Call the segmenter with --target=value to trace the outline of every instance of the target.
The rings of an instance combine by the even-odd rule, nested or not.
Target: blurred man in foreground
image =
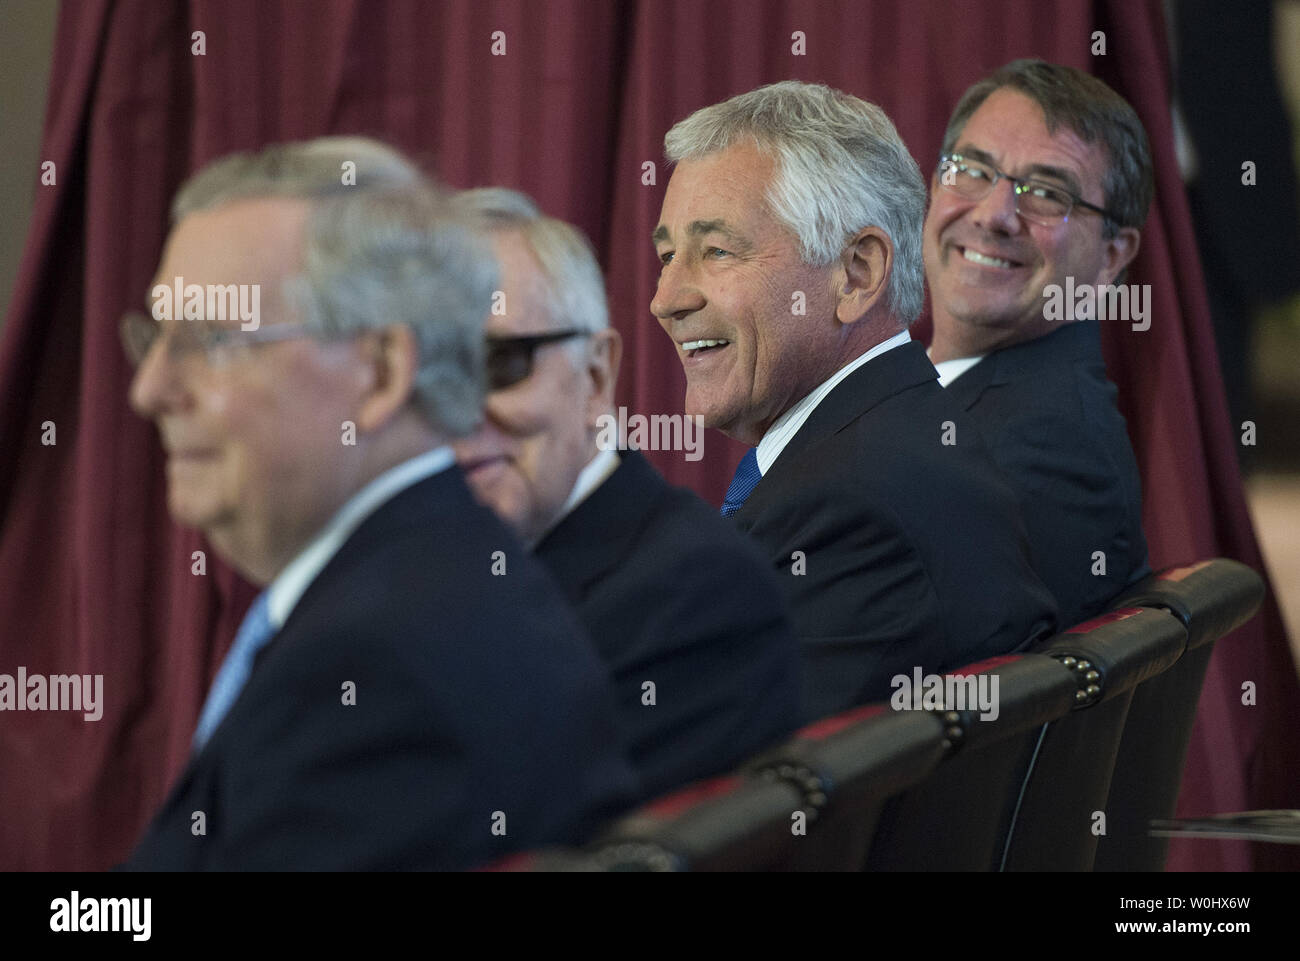
[[[156,422],[167,457],[168,505],[177,522],[202,529],[219,554],[264,591],[253,604],[208,695],[196,730],[192,759],[126,866],[141,869],[465,869],[525,846],[574,840],[638,790],[616,744],[607,682],[585,636],[536,564],[492,514],[474,503],[447,443],[475,428],[481,416],[483,323],[496,282],[495,263],[410,165],[384,146],[365,140],[328,139],[227,158],[201,171],[180,190],[154,292],[153,318],[136,314],[124,323],[125,342],[139,368],[129,394],[135,410]],[[260,291],[257,316],[220,309],[220,297],[232,289]],[[178,306],[166,291],[209,292]],[[346,163],[355,164],[356,185],[341,183]]]

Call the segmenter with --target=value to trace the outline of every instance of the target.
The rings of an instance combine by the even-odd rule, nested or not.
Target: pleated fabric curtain
[[[1047,0],[757,0],[624,0],[378,0],[68,0],[60,11],[41,160],[55,161],[56,183],[39,186],[24,259],[0,346],[0,672],[103,674],[103,718],[58,712],[5,712],[0,724],[0,869],[97,869],[120,861],[183,765],[203,696],[255,591],[222,564],[197,533],[176,528],[167,518],[161,453],[154,430],[126,406],[131,371],[117,343],[117,318],[142,302],[165,239],[170,195],[189,173],[224,153],[326,134],[368,134],[394,143],[458,188],[496,183],[526,191],[549,213],[576,223],[590,236],[607,271],[612,319],[627,343],[618,397],[632,414],[680,414],[685,381],[669,341],[648,311],[658,269],[649,240],[670,173],[662,158],[663,133],[688,112],[760,84],[790,78],[828,83],[884,106],[928,174],[952,105],[967,85],[1015,56],[1037,56],[1096,72],[1133,101],[1151,136],[1157,165],[1157,196],[1129,282],[1152,285],[1151,330],[1107,323],[1103,342],[1143,473],[1147,532],[1155,567],[1223,554],[1262,568],[1240,483],[1188,210],[1173,154],[1164,27],[1158,2]],[[1261,616],[1222,645],[1211,666],[1191,747],[1180,814],[1298,805],[1300,696],[1277,607],[1270,597]],[[701,461],[670,450],[647,452],[667,477],[718,504],[743,449],[708,431]],[[1175,841],[1170,868],[1243,869],[1297,864],[1288,852],[1236,842]],[[1241,705],[1242,682],[1257,685],[1256,706]],[[1098,29],[1105,34],[1105,56],[1090,53]]]

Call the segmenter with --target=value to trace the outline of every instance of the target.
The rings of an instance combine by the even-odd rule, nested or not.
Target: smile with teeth
[[[1003,259],[979,253],[970,248],[962,248],[962,254],[965,259],[976,264],[1005,268],[1011,268],[1017,265],[1010,261]]]
[[[683,350],[690,351],[728,345],[729,341],[720,339],[716,340],[712,339],[703,339],[699,340],[683,342],[681,346]]]

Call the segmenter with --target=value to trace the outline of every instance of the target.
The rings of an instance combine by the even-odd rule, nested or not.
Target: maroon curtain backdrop
[[[660,147],[667,127],[699,106],[784,77],[826,82],[883,105],[926,170],[934,161],[948,113],[965,86],[1010,58],[1033,55],[1097,72],[1132,100],[1153,138],[1159,192],[1130,281],[1153,285],[1154,320],[1147,333],[1107,326],[1105,346],[1141,465],[1153,565],[1226,554],[1263,569],[1241,491],[1189,217],[1172,153],[1164,30],[1158,4],[1095,0],[762,2],[453,0],[449,2],[77,0],[62,8],[41,158],[56,162],[56,184],[40,187],[16,293],[0,343],[0,451],[0,672],[103,674],[104,718],[88,723],[78,714],[5,712],[0,723],[0,868],[100,869],[122,858],[183,762],[199,705],[253,592],[209,553],[205,573],[194,573],[202,539],[166,518],[160,453],[153,430],[126,407],[129,370],[117,343],[116,318],[141,300],[160,253],[170,195],[186,174],[226,152],[330,133],[366,133],[392,142],[429,164],[451,186],[503,184],[534,194],[543,208],[586,229],[608,270],[612,315],[628,346],[618,397],[633,413],[679,413],[684,382],[669,343],[647,311],[657,272],[649,241],[668,176]],[[1276,606],[1270,598],[1262,615],[1218,649],[1207,680],[1179,809],[1183,814],[1300,805],[1294,732],[1300,727],[1300,694]],[[651,456],[669,478],[719,502],[741,448],[711,431],[699,463],[668,452]],[[1172,847],[1171,868],[1233,869],[1282,864],[1280,851],[1228,842],[1182,841]],[[1090,55],[1094,29],[1106,32],[1106,56]],[[1257,706],[1241,705],[1242,682],[1257,684]],[[505,34],[505,56],[491,53],[495,31]],[[193,31],[204,33],[205,54],[193,54]],[[794,32],[804,32],[805,55],[792,52]],[[642,182],[645,162],[655,163],[655,184]]]

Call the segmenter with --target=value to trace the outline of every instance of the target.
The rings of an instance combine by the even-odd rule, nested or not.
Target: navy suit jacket
[[[1116,406],[1117,391],[1106,375],[1096,320],[1068,324],[1046,336],[991,353],[950,383],[947,389],[976,420],[994,458],[1018,498],[1026,522],[1034,567],[1059,604],[1062,627],[1073,626],[1099,613],[1123,588],[1150,573],[1141,519],[1140,478],[1124,420]],[[1094,574],[1096,550],[1105,554],[1105,574]]]
[[[640,793],[618,745],[606,673],[549,577],[491,513],[474,502],[458,468],[452,467],[398,493],[362,522],[308,588],[280,631],[258,655],[247,686],[205,746],[190,761],[125,867],[150,870],[245,869],[460,869],[472,867],[524,847],[577,840]],[[506,574],[491,574],[495,551],[505,552]],[[204,812],[206,834],[193,834],[194,812]],[[344,682],[355,684],[355,705],[343,704]]]
[[[652,796],[734,767],[792,730],[799,721],[799,656],[780,589],[760,552],[692,492],[669,486],[638,451],[623,452],[620,466],[537,545],[536,554],[559,582],[611,671],[618,717],[632,762]],[[654,705],[644,703],[646,681],[654,682]]]
[[[1024,529],[1015,498],[994,465],[973,422],[941,386],[921,344],[912,341],[873,358],[844,379],[819,403],[733,518],[760,543],[787,590],[804,659],[805,713],[809,720],[890,695],[893,675],[940,672],[990,656],[1016,651],[1053,632],[1056,621],[1055,604],[1030,564]]]

